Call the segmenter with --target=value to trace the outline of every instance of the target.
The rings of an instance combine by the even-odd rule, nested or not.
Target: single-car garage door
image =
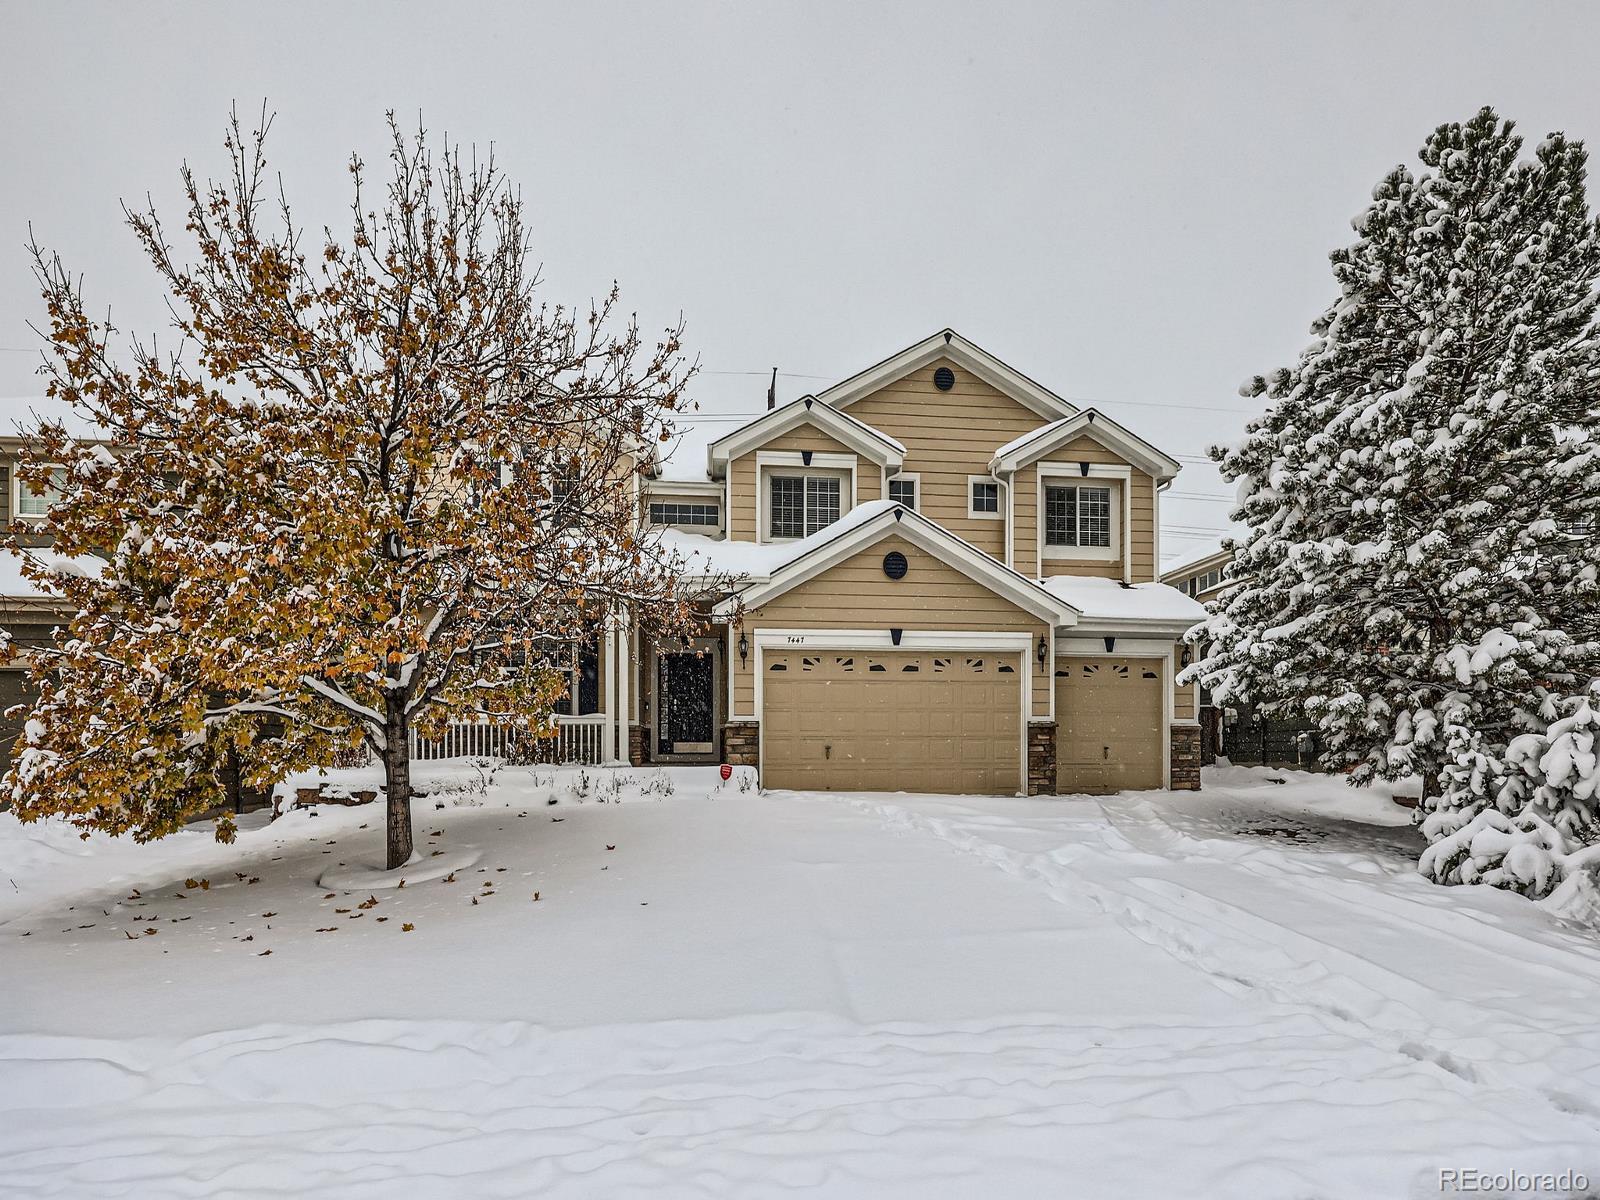
[[[1163,787],[1165,747],[1162,741],[1162,706],[1165,694],[1161,660],[1111,657],[1060,658],[1055,675],[1057,730],[1057,790],[1061,793],[1106,793],[1125,790]]]
[[[1021,720],[1021,679],[1018,654],[909,652],[783,651],[763,655],[762,775],[766,787],[814,790],[912,791],[941,793],[1012,794],[1020,790]]]

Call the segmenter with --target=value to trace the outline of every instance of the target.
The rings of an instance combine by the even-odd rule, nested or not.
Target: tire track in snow
[[[921,831],[1043,889],[1054,900],[1076,906],[1091,903],[1132,933],[1239,994],[1257,994],[1275,1002],[1318,1015],[1339,1030],[1478,1086],[1522,1091],[1555,1119],[1582,1121],[1590,1131],[1600,1128],[1600,1103],[1583,1098],[1600,1086],[1600,1036],[1588,1014],[1600,989],[1576,987],[1564,1014],[1518,1024],[1504,1010],[1457,998],[1266,913],[1307,915],[1320,898],[1304,891],[1321,880],[1302,870],[1277,846],[1273,880],[1256,871],[1247,886],[1264,897],[1249,909],[1220,895],[1239,886],[1225,875],[1240,870],[1238,862],[1205,854],[1205,843],[1168,828],[1146,803],[1135,816],[1100,805],[1107,824],[1095,830],[1100,846],[1082,840],[1082,817],[1063,825],[1062,842],[1051,851],[1021,851],[985,837],[985,829],[1006,827],[1004,818],[933,816],[898,802],[840,797],[892,827]],[[1587,956],[1570,954],[1570,970],[1535,961],[1542,984],[1587,977],[1593,965]],[[1375,916],[1363,906],[1336,899],[1339,919],[1358,929]],[[1418,905],[1383,896],[1388,916]],[[1380,898],[1381,881],[1363,879]],[[1530,993],[1513,993],[1513,1001],[1530,1002]],[[1259,865],[1264,846],[1250,856]],[[1513,935],[1492,931],[1495,940]]]

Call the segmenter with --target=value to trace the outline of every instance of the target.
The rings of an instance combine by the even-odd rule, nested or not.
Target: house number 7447
[[[786,635],[786,644],[795,645],[805,644],[806,639],[804,635]]]

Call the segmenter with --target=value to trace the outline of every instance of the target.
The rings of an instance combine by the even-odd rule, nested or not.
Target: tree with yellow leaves
[[[40,694],[6,784],[21,818],[66,812],[82,826],[156,838],[218,801],[218,764],[242,752],[247,782],[257,788],[364,743],[385,767],[389,868],[411,858],[409,735],[461,719],[545,720],[566,681],[554,666],[595,622],[622,612],[663,634],[687,630],[691,616],[665,549],[637,526],[640,459],[669,435],[687,376],[676,328],[651,347],[615,312],[616,293],[582,311],[541,302],[519,198],[493,163],[466,163],[449,143],[436,158],[423,131],[406,137],[390,115],[389,180],[370,208],[364,163],[351,159],[354,197],[347,236],[308,238],[266,171],[267,119],[252,134],[230,121],[228,177],[203,184],[185,167],[187,257],[181,257],[153,207],[129,213],[129,223],[167,290],[177,347],[135,340],[116,348],[114,327],[89,317],[79,283],[56,257],[32,247],[49,318],[50,392],[106,431],[115,451],[76,441],[60,423],[42,425],[19,478],[36,489],[64,466],[67,486],[44,524],[59,555],[104,554],[105,571],[49,580],[76,612],[34,666]]]

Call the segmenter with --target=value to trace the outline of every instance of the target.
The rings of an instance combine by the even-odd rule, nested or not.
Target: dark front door
[[[711,652],[689,652],[660,654],[658,685],[660,716],[657,747],[660,753],[669,755],[710,754],[714,752],[714,659]]]

